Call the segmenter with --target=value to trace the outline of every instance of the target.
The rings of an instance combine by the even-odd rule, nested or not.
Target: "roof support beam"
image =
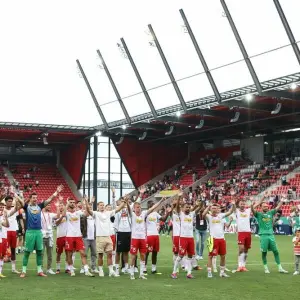
[[[157,116],[157,113],[155,109],[151,99],[147,90],[142,79],[138,70],[133,59],[129,50],[124,39],[122,38],[121,37],[121,42],[127,56],[133,69],[141,88],[145,97],[147,101],[153,116],[156,120]]]
[[[128,124],[131,124],[131,120],[128,113],[126,108],[124,104],[116,86],[114,82],[106,64],[100,51],[98,50],[97,49],[97,53],[100,59],[107,76],[110,82],[116,96],[119,103],[121,107],[125,117]]]
[[[232,18],[229,10],[225,2],[225,0],[220,0],[227,18],[238,44],[241,51],[244,59],[246,63],[251,76],[256,87],[258,93],[261,94],[263,90],[257,75],[243,43],[238,31]]]
[[[279,1],[280,0],[273,0],[274,4],[275,4],[276,8],[281,20],[287,35],[291,44],[297,59],[299,64],[300,64],[300,51],[295,39],[292,31],[286,18],[283,10]]]
[[[78,59],[77,58],[76,62],[80,71],[81,74],[84,80],[92,98],[97,110],[104,125],[106,130],[110,129],[109,128],[108,124],[104,115],[101,109],[94,93],[87,78],[83,69]]]
[[[149,24],[148,27],[160,55],[162,60],[170,79],[174,89],[176,93],[182,107],[185,113],[187,111],[187,107],[182,94],[179,88],[171,69],[168,63],[163,51],[157,38],[151,24]]]
[[[183,10],[184,9],[180,9],[179,11],[186,27],[191,39],[195,49],[203,67],[207,77],[215,96],[217,101],[220,103],[221,101],[221,97],[219,91],[211,74],[208,67],[204,57],[201,51],[197,41],[192,30]]]

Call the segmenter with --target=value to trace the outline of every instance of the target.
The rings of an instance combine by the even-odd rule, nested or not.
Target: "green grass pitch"
[[[75,265],[77,269],[76,277],[72,278],[68,274],[53,275],[46,278],[40,278],[36,276],[35,254],[31,255],[28,267],[28,273],[26,279],[21,279],[16,275],[10,272],[11,268],[10,263],[6,263],[3,273],[8,277],[0,280],[0,299],[25,300],[29,299],[48,300],[59,299],[63,300],[92,299],[117,299],[121,300],[130,299],[156,300],[183,299],[216,299],[220,300],[233,299],[253,300],[264,299],[296,299],[300,289],[300,276],[291,276],[294,270],[292,237],[282,236],[276,236],[283,267],[291,273],[287,274],[278,274],[272,253],[268,253],[268,263],[271,274],[264,274],[259,247],[259,238],[253,236],[253,242],[248,261],[249,273],[232,273],[230,278],[220,278],[216,275],[211,280],[206,277],[206,268],[201,271],[194,271],[195,280],[187,280],[183,271],[179,275],[179,279],[175,280],[170,278],[172,267],[171,238],[161,236],[161,250],[159,254],[158,269],[163,275],[148,275],[148,280],[139,280],[131,281],[128,274],[118,278],[100,277],[88,278],[79,274],[80,262],[79,258],[76,259]],[[227,244],[227,266],[230,270],[237,267],[237,252],[236,235],[228,235],[226,236]],[[22,255],[17,255],[17,268],[21,269]],[[206,258],[198,264],[205,267]],[[52,267],[55,269],[55,260]]]

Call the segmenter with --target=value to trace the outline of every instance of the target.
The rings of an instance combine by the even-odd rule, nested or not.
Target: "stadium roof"
[[[161,62],[161,67],[169,79],[169,83],[152,89],[146,89],[142,76],[132,54],[123,37],[117,45],[124,59],[128,60],[133,72],[140,87],[141,92],[131,96],[122,98],[105,58],[99,50],[96,51],[100,60],[100,65],[117,100],[99,105],[97,98],[79,60],[77,60],[78,67],[93,100],[103,124],[97,127],[106,136],[119,137],[119,144],[126,137],[142,140],[167,140],[181,143],[198,140],[202,141],[232,137],[237,138],[243,138],[245,131],[251,135],[276,133],[282,129],[289,129],[299,123],[300,99],[298,88],[300,81],[300,73],[287,73],[287,69],[283,70],[279,60],[264,64],[275,53],[281,52],[281,58],[293,66],[288,70],[300,70],[300,50],[287,18],[278,0],[263,2],[269,5],[266,15],[277,14],[277,18],[272,20],[277,30],[275,39],[280,40],[284,35],[288,43],[263,53],[252,52],[253,48],[249,45],[251,56],[248,52],[234,19],[241,20],[232,1],[220,0],[219,4],[223,10],[224,26],[231,31],[231,38],[225,42],[230,46],[233,39],[236,45],[232,47],[232,51],[237,51],[242,58],[223,67],[229,69],[233,67],[234,72],[224,73],[222,77],[217,74],[222,68],[209,68],[206,59],[207,51],[204,55],[201,48],[205,48],[205,44],[201,44],[193,30],[199,30],[191,25],[183,9],[179,10],[185,31],[190,40],[184,41],[193,47],[197,62],[201,65],[202,71],[180,79],[176,79],[164,51],[164,47],[169,49],[164,40],[159,38],[151,24],[148,25],[149,44],[157,54]],[[153,91],[168,89],[170,94],[162,93],[159,105]],[[193,100],[185,97],[191,90],[200,96]],[[237,82],[244,83],[250,83],[238,88],[228,89],[228,86],[236,86]],[[267,75],[262,71],[262,67],[274,70]],[[223,45],[216,50],[219,55],[223,55]],[[192,86],[181,84],[186,81],[194,82]],[[133,114],[143,109],[145,113],[139,114]],[[274,78],[275,73],[285,75]],[[236,76],[248,79],[240,81]],[[184,56],[183,62],[190,59]],[[251,42],[256,43],[259,37]],[[230,3],[231,11],[226,2]],[[207,31],[212,30],[208,25]],[[271,27],[274,34],[275,27]],[[251,22],[248,27],[254,26]],[[174,53],[178,50],[176,46]],[[230,81],[235,82],[230,85]]]
[[[50,144],[51,148],[55,144],[70,144],[78,142],[95,134],[98,131],[92,127],[59,125],[47,124],[22,123],[4,122],[0,122],[0,143],[3,144],[8,143],[26,142],[27,144],[46,145]],[[43,143],[43,136],[47,139],[46,143]]]
[[[77,75],[75,59],[78,57],[92,88],[97,102],[108,124],[113,128],[124,122],[118,122],[124,119],[127,124],[139,121],[137,116],[143,116],[142,120],[155,118],[155,110],[159,116],[170,107],[184,111],[207,104],[217,105],[216,101],[224,101],[251,92],[260,94],[268,89],[289,88],[278,82],[273,85],[271,81],[276,78],[286,83],[291,82],[290,78],[286,82],[285,77],[300,72],[299,55],[300,28],[299,19],[300,1],[254,0],[233,0],[187,1],[183,0],[142,2],[134,0],[122,1],[90,1],[89,5],[80,5],[72,1],[55,1],[47,9],[33,2],[19,3],[17,13],[13,4],[7,1],[4,10],[13,12],[18,22],[14,22],[8,12],[0,20],[0,25],[9,29],[2,34],[3,43],[11,46],[1,49],[1,86],[0,90],[2,121],[18,121],[55,124],[74,124],[92,126],[105,124],[96,110],[83,80]],[[19,47],[20,43],[26,44],[20,56]],[[136,69],[142,79],[144,87],[136,76]],[[56,22],[50,18],[56,14]],[[104,12],[99,19],[99,11]],[[242,92],[240,87],[247,87]]]

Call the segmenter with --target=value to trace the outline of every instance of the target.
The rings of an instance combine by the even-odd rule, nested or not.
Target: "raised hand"
[[[115,194],[115,187],[112,186],[111,189],[112,193]]]
[[[59,195],[59,202],[62,203],[64,198],[62,197],[64,196]]]
[[[61,191],[65,188],[64,187],[63,185],[59,185],[57,188],[56,192],[57,190],[57,193],[63,192]]]

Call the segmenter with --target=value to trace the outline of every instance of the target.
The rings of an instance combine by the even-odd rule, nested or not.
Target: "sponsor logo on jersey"
[[[143,223],[143,219],[139,217],[140,218],[136,218],[136,223],[139,224]]]

